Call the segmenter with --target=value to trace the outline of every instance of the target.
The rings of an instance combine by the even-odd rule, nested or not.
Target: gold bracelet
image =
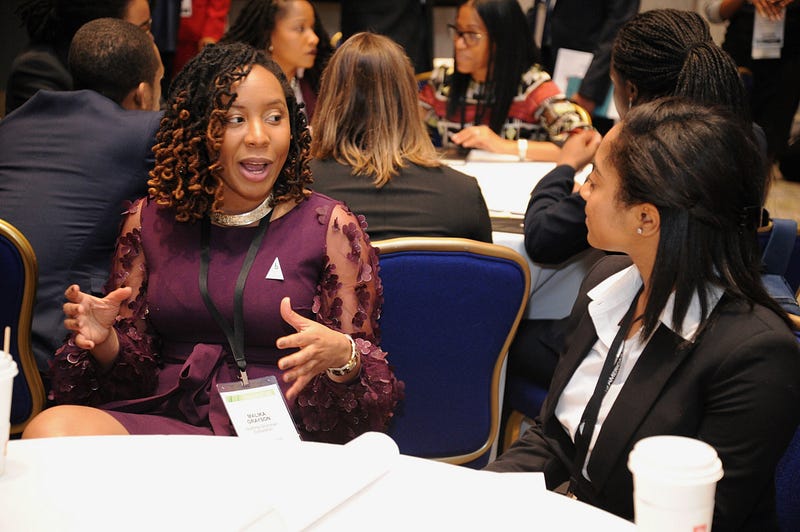
[[[342,377],[348,374],[354,370],[358,363],[359,357],[355,341],[349,334],[345,334],[351,345],[351,355],[347,363],[341,367],[333,368],[328,368],[327,372],[332,376]]]

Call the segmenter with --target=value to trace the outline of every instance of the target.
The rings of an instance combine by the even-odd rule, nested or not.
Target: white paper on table
[[[520,218],[524,217],[531,192],[538,181],[548,172],[555,167],[555,163],[533,162],[470,162],[450,164],[450,167],[463,173],[475,177],[480,187],[491,216],[502,218]]]
[[[282,525],[284,530],[292,531],[305,529],[380,478],[389,471],[399,456],[399,451],[395,442],[384,433],[368,432],[342,446],[316,446],[313,453],[302,452],[302,463],[294,463],[295,475],[284,477],[281,492],[272,503],[275,512],[266,512],[262,519],[251,524],[246,530],[275,530],[275,524]],[[301,472],[314,472],[308,475]]]

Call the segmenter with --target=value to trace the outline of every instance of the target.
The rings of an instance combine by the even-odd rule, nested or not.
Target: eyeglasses
[[[463,31],[459,29],[454,25],[448,23],[447,27],[452,40],[457,40],[458,38],[462,38],[467,46],[471,47],[477,45],[484,36],[482,33],[471,31]]]

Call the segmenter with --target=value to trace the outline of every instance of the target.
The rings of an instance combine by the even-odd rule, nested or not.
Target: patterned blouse
[[[510,106],[507,120],[500,134],[502,138],[513,140],[523,138],[532,140],[551,141],[559,144],[564,142],[573,129],[590,126],[589,114],[576,104],[568,100],[546,72],[538,65],[534,65],[520,78],[517,93]],[[450,135],[468,126],[475,125],[476,114],[480,113],[479,123],[488,125],[491,111],[491,100],[486,100],[483,94],[484,84],[471,80],[465,94],[465,104],[456,116],[447,116],[447,105],[451,87],[452,71],[443,67],[433,71],[431,79],[422,86],[419,95],[420,103],[427,112],[426,121],[436,144],[439,137],[443,146],[448,145]]]

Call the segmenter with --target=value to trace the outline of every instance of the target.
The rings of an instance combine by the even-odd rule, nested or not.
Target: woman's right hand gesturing
[[[118,315],[122,303],[130,297],[132,291],[130,287],[119,288],[111,292],[102,299],[82,292],[78,285],[71,285],[65,292],[67,302],[62,306],[65,315],[64,324],[67,329],[76,333],[74,340],[76,346],[90,351],[101,362],[110,362],[116,356],[118,349],[118,343],[116,335],[112,333],[112,329]]]

